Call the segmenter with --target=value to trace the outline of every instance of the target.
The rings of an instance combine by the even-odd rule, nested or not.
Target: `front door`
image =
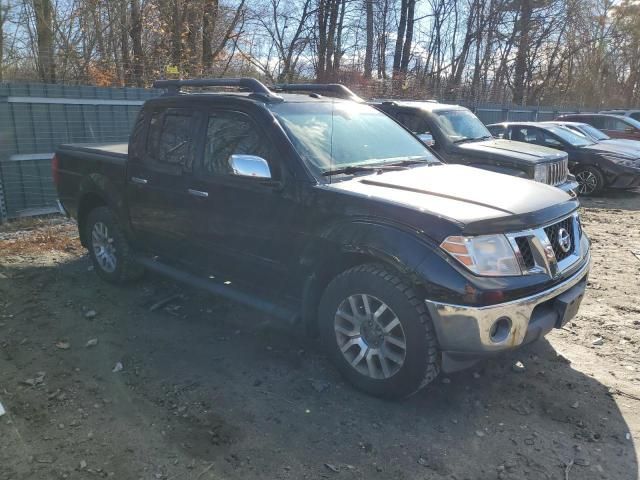
[[[206,120],[204,144],[196,165],[194,178],[190,186],[194,237],[197,243],[198,255],[209,276],[224,276],[219,280],[238,281],[272,291],[283,287],[283,279],[286,273],[286,259],[291,257],[290,246],[296,243],[292,236],[296,203],[280,155],[271,140],[249,116],[241,112],[221,110],[208,112]],[[236,154],[252,155],[265,159],[269,166],[271,178],[257,178],[237,175],[231,167],[230,157]]]

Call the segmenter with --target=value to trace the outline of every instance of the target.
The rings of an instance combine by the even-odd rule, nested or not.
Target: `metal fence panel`
[[[51,180],[50,161],[52,153],[60,143],[102,143],[127,141],[131,129],[143,101],[161,94],[158,90],[135,88],[106,88],[86,86],[35,84],[28,83],[16,84],[5,83],[0,85],[0,223],[5,219],[55,210],[56,192]]]

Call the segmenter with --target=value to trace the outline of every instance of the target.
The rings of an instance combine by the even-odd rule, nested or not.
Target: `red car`
[[[634,119],[628,116],[608,114],[595,114],[585,113],[583,114],[568,114],[559,116],[556,120],[561,121],[580,122],[589,124],[602,131],[612,138],[617,138],[635,140],[640,140],[640,121]]]

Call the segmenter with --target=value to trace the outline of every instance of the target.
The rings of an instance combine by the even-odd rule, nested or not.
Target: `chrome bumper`
[[[555,287],[531,296],[505,303],[483,307],[477,307],[447,304],[426,300],[426,304],[430,313],[438,338],[441,350],[445,352],[476,353],[492,353],[515,348],[536,338],[527,337],[528,332],[538,320],[536,314],[540,316],[540,322],[544,327],[537,327],[537,336],[542,335],[554,327],[559,316],[552,307],[539,309],[534,313],[534,309],[547,301],[555,299],[584,281],[590,268],[590,253],[584,263],[571,277]],[[501,318],[511,326],[508,330],[504,329],[498,339],[492,332],[495,322]],[[584,284],[577,288],[584,288]]]

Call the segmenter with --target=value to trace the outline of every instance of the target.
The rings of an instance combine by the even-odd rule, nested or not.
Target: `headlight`
[[[534,175],[534,180],[541,183],[545,183],[545,185],[548,181],[547,170],[547,165],[545,164],[540,164],[542,165],[537,165],[535,166]]]
[[[489,276],[513,276],[522,274],[517,258],[507,238],[503,235],[485,235],[473,237],[450,236],[441,243],[441,248],[472,272],[478,275]]]

